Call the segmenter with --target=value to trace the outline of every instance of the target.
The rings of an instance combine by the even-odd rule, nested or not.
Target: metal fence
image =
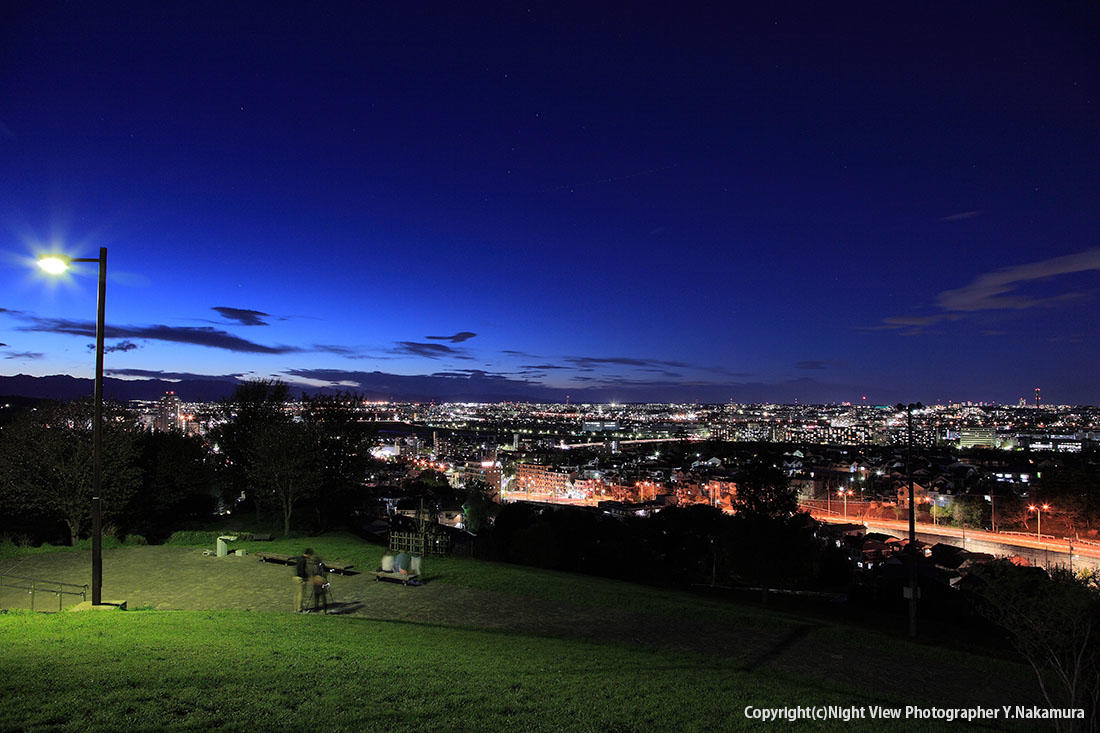
[[[62,611],[64,595],[78,595],[83,600],[87,601],[88,584],[80,585],[5,574],[0,574],[0,589],[8,588],[26,591],[30,597],[30,610],[39,610],[35,607],[37,595],[42,594],[51,594],[56,597],[58,605],[57,611]]]

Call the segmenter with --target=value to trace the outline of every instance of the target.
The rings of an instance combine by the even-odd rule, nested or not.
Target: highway
[[[1031,564],[1047,568],[1058,566],[1100,568],[1100,544],[1044,536],[1040,539],[1033,534],[997,532],[961,528],[918,522],[916,526],[916,539],[930,544],[943,543],[958,546],[974,552],[988,553],[999,557],[1020,556],[1027,558]],[[899,520],[859,517],[858,505],[849,507],[849,515],[845,517],[842,510],[832,512],[814,507],[804,507],[816,519],[827,522],[864,524],[870,532],[879,532],[902,538],[908,537],[908,520]]]

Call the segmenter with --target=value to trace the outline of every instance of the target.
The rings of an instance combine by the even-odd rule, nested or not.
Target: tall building
[[[175,391],[167,392],[158,402],[156,418],[154,425],[155,430],[162,431],[178,430],[182,429],[181,402],[174,392]]]
[[[1036,408],[1040,407],[1041,399],[1040,388],[1036,386],[1034,393],[1034,405]]]

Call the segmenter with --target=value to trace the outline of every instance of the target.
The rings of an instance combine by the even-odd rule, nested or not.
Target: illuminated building
[[[527,493],[564,495],[572,488],[571,474],[557,471],[549,467],[530,464],[520,464],[517,468],[514,488]]]
[[[180,430],[182,426],[181,409],[181,402],[174,392],[168,392],[158,401],[156,417],[154,424],[154,428],[158,431]]]

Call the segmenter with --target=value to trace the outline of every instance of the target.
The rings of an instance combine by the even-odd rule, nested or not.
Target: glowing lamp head
[[[1036,510],[1036,506],[1032,505],[1029,505],[1028,509],[1031,511],[1035,511]]]
[[[43,255],[38,258],[37,264],[40,268],[47,273],[53,275],[59,275],[68,270],[71,261],[69,257],[62,255]]]
[[[1049,508],[1050,508],[1048,504],[1045,504],[1041,506],[1044,511],[1049,510]]]

